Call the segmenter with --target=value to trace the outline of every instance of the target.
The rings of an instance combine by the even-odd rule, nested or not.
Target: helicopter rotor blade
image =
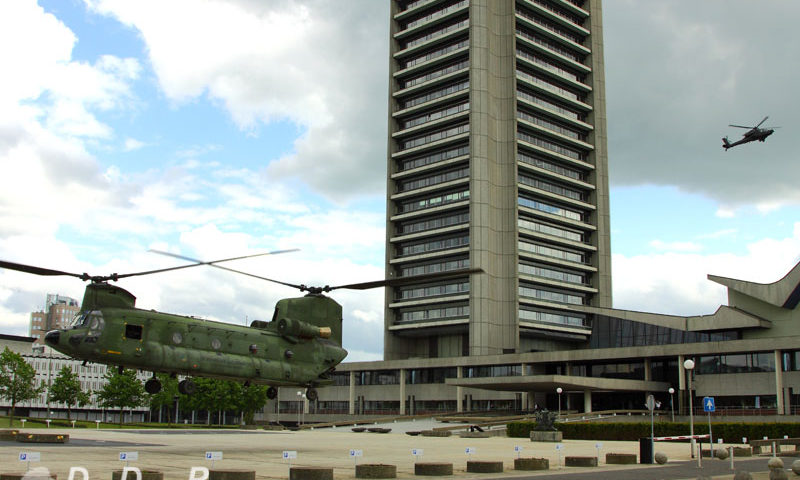
[[[84,280],[91,278],[87,273],[80,274],[50,269],[5,261],[0,260],[0,268],[2,268],[43,276],[72,276]]]
[[[393,287],[416,283],[423,281],[440,281],[459,277],[476,273],[483,273],[484,269],[477,268],[473,269],[462,269],[450,271],[394,278],[375,281],[329,287],[325,287],[324,291],[331,291],[337,289],[363,290],[387,286]]]
[[[764,123],[769,117],[770,116],[765,116],[763,120],[762,118],[762,121],[758,123],[755,127],[756,128],[760,127],[760,125]]]
[[[206,265],[258,279],[267,281],[302,290],[304,290],[306,286],[293,284],[252,274],[245,272],[222,266],[216,264],[223,262],[259,256],[292,252],[300,249],[290,249],[245,256],[231,258],[207,262],[189,257],[162,251],[150,249],[150,252],[181,259],[196,263],[179,267],[175,267],[174,269],[191,267],[195,266]]]
[[[80,274],[22,264],[0,260],[0,268],[4,268],[17,271],[43,276],[69,276],[78,278],[84,281],[103,282],[110,280],[115,281],[124,278],[147,275],[188,268],[209,264],[213,266],[217,263],[252,257],[284,253],[295,251],[296,249],[282,250],[232,258],[217,260],[210,262],[202,262],[198,261],[193,264],[152,270],[132,273],[120,274],[115,273],[110,275],[99,276],[95,276],[84,273]],[[176,256],[163,252],[159,252],[168,255]]]
[[[747,129],[752,129],[756,127],[747,126],[745,126],[735,125],[729,124],[730,127],[742,128]]]
[[[249,255],[216,260],[209,262],[205,262],[198,260],[190,259],[178,255],[150,249],[151,253],[152,252],[184,259],[195,262],[192,264],[153,270],[149,271],[126,274],[117,274],[107,277],[99,277],[105,279],[110,279],[115,281],[121,278],[123,278],[153,274],[205,265],[217,266],[216,263],[224,262],[248,258],[285,253],[295,251],[298,249],[281,250]]]

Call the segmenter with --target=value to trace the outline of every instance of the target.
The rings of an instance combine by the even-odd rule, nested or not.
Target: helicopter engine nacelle
[[[331,334],[331,327],[320,327],[312,325],[302,321],[288,318],[282,318],[278,320],[277,326],[277,330],[281,335],[308,338],[313,338],[317,337],[322,338],[330,338]]]

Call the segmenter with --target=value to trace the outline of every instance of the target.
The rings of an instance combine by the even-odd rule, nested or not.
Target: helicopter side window
[[[143,328],[141,325],[127,324],[125,326],[125,338],[129,339],[140,340],[142,339],[142,334]]]

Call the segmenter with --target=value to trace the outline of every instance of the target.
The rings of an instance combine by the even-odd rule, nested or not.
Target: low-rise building
[[[695,413],[703,413],[699,398],[714,396],[718,414],[797,415],[800,400],[800,262],[785,277],[768,285],[711,275],[707,278],[728,288],[728,302],[711,315],[679,316],[577,305],[570,308],[594,318],[590,340],[569,350],[491,355],[342,363],[337,369],[334,386],[320,389],[318,401],[309,404],[292,389],[280,393],[280,403],[267,411],[292,412],[303,406],[307,412],[323,415],[354,414],[417,414],[431,412],[455,412],[547,409],[583,412],[618,409],[643,409],[647,395],[653,394],[663,410],[674,408],[676,414],[688,414],[690,386]],[[695,362],[692,371],[685,368],[686,359]]]

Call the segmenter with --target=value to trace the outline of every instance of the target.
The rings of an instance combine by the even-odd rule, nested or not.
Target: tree
[[[78,375],[72,371],[70,367],[64,366],[53,381],[49,390],[48,401],[53,402],[67,404],[68,414],[68,421],[71,421],[71,409],[73,405],[82,407],[90,402],[90,397],[89,393],[82,391]]]
[[[35,377],[36,373],[33,367],[25,361],[20,354],[10,351],[7,346],[0,355],[0,398],[5,398],[11,402],[11,409],[9,419],[9,427],[12,427],[16,404],[34,399],[43,391],[43,386],[35,387]]]
[[[150,408],[152,410],[156,409],[160,411],[162,408],[167,407],[167,422],[171,423],[174,412],[175,398],[177,396],[181,405],[184,405],[186,396],[178,393],[178,380],[170,375],[160,373],[155,375],[161,383],[162,387],[161,391],[155,394],[149,395]],[[177,422],[177,418],[174,420]]]
[[[243,418],[245,424],[253,424],[255,412],[263,407],[267,402],[267,391],[268,387],[264,385],[254,385],[241,386],[241,393],[239,399],[239,407],[242,412]]]
[[[147,400],[145,391],[141,381],[137,378],[134,370],[124,370],[121,374],[115,370],[110,368],[105,375],[106,384],[95,393],[99,404],[107,408],[118,407],[120,412],[119,423],[122,426],[123,420],[123,413],[125,408],[134,408],[146,404]]]

